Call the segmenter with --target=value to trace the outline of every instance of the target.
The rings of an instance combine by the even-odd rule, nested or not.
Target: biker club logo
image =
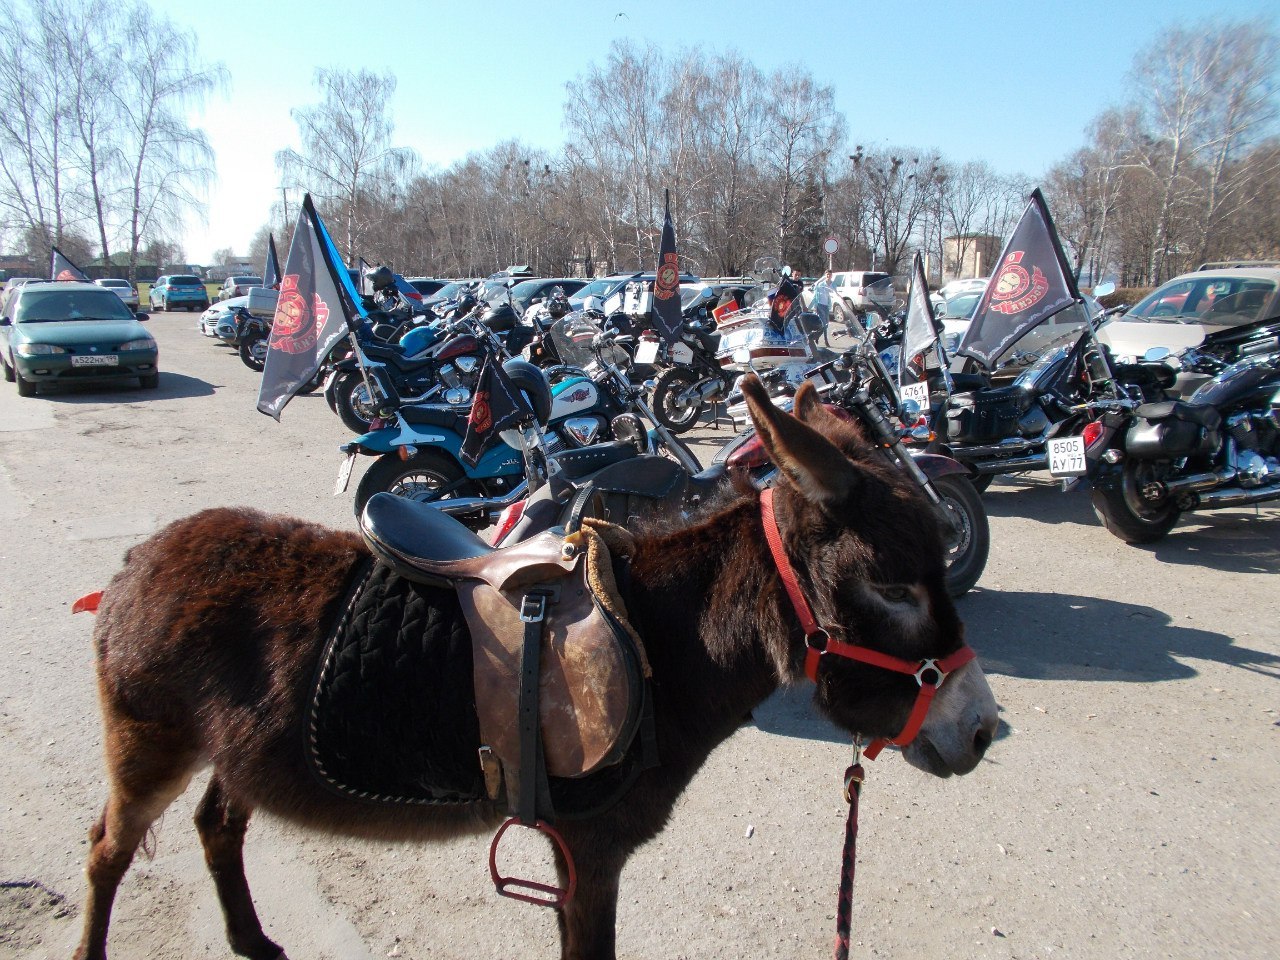
[[[1009,255],[996,278],[992,295],[991,310],[1010,315],[1027,310],[1043,299],[1048,290],[1049,284],[1039,267],[1033,264],[1031,274],[1020,264],[1026,251],[1013,251]]]
[[[298,290],[300,275],[286,274],[282,280],[275,314],[272,325],[271,349],[291,354],[303,353],[311,350],[315,345],[329,317],[329,307],[316,291],[312,291],[310,305],[305,294]]]
[[[678,285],[678,257],[673,251],[663,254],[662,261],[656,271],[654,294],[656,299],[665,301],[675,295]]]
[[[485,434],[492,428],[492,417],[489,390],[480,390],[475,394],[468,418],[468,422],[472,431],[477,434]]]

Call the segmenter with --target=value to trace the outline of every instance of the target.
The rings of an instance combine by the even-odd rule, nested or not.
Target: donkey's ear
[[[822,411],[822,402],[817,390],[812,381],[806,379],[798,389],[793,399],[793,411],[796,417],[807,423],[812,423],[817,412]]]
[[[850,463],[837,447],[814,429],[795,417],[779,410],[774,406],[759,379],[753,375],[743,379],[742,388],[755,428],[771,458],[787,478],[806,498],[827,509],[836,510],[846,503],[856,483],[857,474]],[[802,389],[797,395],[797,401],[801,398]]]

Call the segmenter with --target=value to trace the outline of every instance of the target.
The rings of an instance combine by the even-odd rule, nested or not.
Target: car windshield
[[[947,299],[945,303],[945,316],[955,318],[969,318],[972,314],[982,296],[981,292],[962,294]]]
[[[246,276],[232,278],[232,282],[236,285],[262,285],[263,281],[261,277],[247,276]]]
[[[436,302],[451,298],[457,295],[464,284],[457,282],[451,282],[446,284],[429,297],[429,302]]]
[[[579,307],[589,297],[595,296],[604,299],[618,286],[625,281],[626,277],[602,277],[594,279],[569,297],[570,304],[575,307]]]
[[[544,281],[538,280],[529,280],[520,282],[511,288],[511,296],[522,311],[528,307],[530,301],[536,296],[549,297],[556,284],[546,285]],[[500,291],[495,291],[495,297],[489,300],[495,299],[499,302],[505,302],[505,296],[500,295]]]
[[[1125,319],[1138,319],[1210,324],[1222,326],[1235,326],[1262,319],[1263,311],[1273,296],[1276,285],[1273,281],[1257,278],[1233,277],[1194,277],[1169,283],[1155,291],[1125,314]]]
[[[98,281],[99,284],[105,287],[116,288],[128,288],[130,284],[126,281],[121,279],[105,279]]]
[[[49,289],[25,292],[18,303],[15,320],[19,323],[57,322],[83,320],[131,320],[133,315],[118,297],[109,291],[77,290],[71,291]]]
[[[203,285],[203,281],[194,276],[175,276],[170,279],[169,284],[172,286],[196,286]]]

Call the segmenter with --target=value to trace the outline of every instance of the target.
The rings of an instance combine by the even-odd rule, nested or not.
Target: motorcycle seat
[[[952,373],[951,377],[954,393],[969,392],[983,389],[989,387],[989,380],[986,376],[979,374]],[[941,374],[937,373],[936,378],[941,381]]]
[[[548,461],[557,465],[563,478],[567,480],[580,480],[606,467],[638,456],[635,446],[627,441],[614,441],[576,449],[560,451],[549,456]]]
[[[416,404],[407,404],[399,408],[398,412],[405,422],[412,424],[439,427],[452,430],[460,436],[465,435],[469,413],[469,407],[455,408]]]
[[[1164,401],[1139,405],[1135,411],[1137,417],[1151,421],[1171,419],[1195,423],[1210,429],[1214,429],[1221,425],[1221,416],[1215,407],[1204,405],[1192,404],[1180,401]]]

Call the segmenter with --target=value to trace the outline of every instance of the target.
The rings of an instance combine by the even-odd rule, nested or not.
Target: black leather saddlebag
[[[1173,459],[1214,451],[1220,443],[1220,416],[1214,407],[1197,406],[1181,402],[1161,402],[1142,405],[1135,411],[1138,417],[1126,434],[1125,448],[1129,455],[1148,460]]]
[[[1029,400],[1025,391],[1017,386],[954,394],[949,400],[946,413],[947,425],[947,438],[950,442],[970,444],[992,443],[1018,434],[1018,421],[1028,408]]]

